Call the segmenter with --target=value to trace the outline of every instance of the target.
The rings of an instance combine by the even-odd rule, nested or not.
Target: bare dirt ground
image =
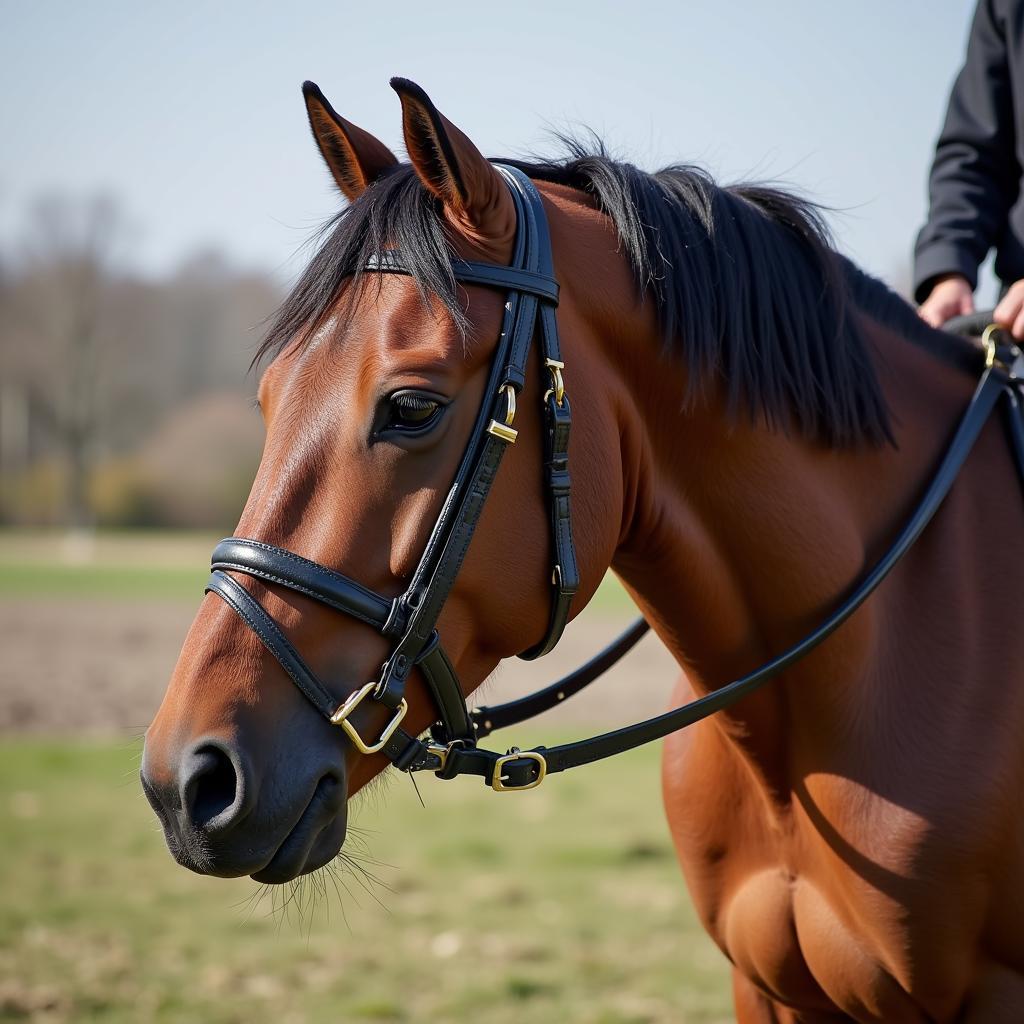
[[[154,714],[196,607],[195,603],[42,597],[0,600],[0,733],[140,736]],[[544,716],[544,724],[611,727],[664,711],[679,668],[658,640],[648,635],[624,661],[586,691]],[[514,660],[503,663],[481,691],[483,701],[494,703],[522,695],[572,670],[605,645],[628,623],[628,618],[586,612],[569,628],[557,649],[541,662],[527,663]]]

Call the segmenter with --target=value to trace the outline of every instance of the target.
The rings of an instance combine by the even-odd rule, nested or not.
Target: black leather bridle
[[[441,645],[436,624],[462,564],[505,451],[516,439],[516,399],[524,387],[533,338],[538,337],[550,385],[544,394],[544,472],[554,556],[549,621],[544,639],[518,656],[529,660],[548,654],[562,635],[579,582],[571,524],[568,460],[571,412],[565,386],[555,313],[558,295],[546,218],[539,192],[519,169],[496,164],[507,184],[518,215],[512,262],[508,267],[453,259],[453,275],[459,282],[501,289],[507,293],[502,326],[480,409],[459,468],[408,588],[392,601],[337,572],[279,547],[233,536],[217,544],[206,589],[222,597],[255,632],[306,698],[333,724],[340,725],[361,753],[384,753],[401,771],[432,770],[442,779],[464,774],[480,775],[497,791],[527,790],[540,784],[547,775],[601,759],[664,737],[735,703],[817,647],[865,601],[915,541],[942,502],[1000,395],[1005,396],[1010,439],[1024,477],[1024,416],[1020,400],[1024,358],[1015,345],[998,343],[998,331],[990,327],[972,358],[985,363],[978,386],[944,458],[914,513],[887,552],[818,629],[759,669],[684,706],[648,720],[575,743],[500,753],[476,745],[493,729],[525,721],[581,690],[629,651],[649,628],[642,617],[588,664],[533,695],[501,705],[468,710],[459,680]],[[237,571],[297,591],[373,627],[394,643],[379,676],[340,701],[319,681],[266,610],[230,574]],[[428,739],[412,736],[401,728],[407,709],[404,687],[414,666],[422,672],[438,713]],[[365,740],[351,719],[365,699],[387,707],[391,718],[376,740]],[[364,272],[408,273],[400,252],[387,250],[370,262]]]

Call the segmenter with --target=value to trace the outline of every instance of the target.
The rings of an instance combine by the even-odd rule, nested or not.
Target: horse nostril
[[[225,748],[215,743],[205,742],[184,759],[182,786],[182,804],[185,813],[195,828],[204,828],[240,801],[242,782],[234,760]]]

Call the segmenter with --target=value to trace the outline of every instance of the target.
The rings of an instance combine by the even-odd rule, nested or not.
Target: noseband
[[[533,695],[495,707],[469,710],[457,675],[440,642],[436,624],[462,564],[506,449],[516,441],[517,397],[524,387],[533,338],[538,336],[549,385],[543,397],[545,427],[543,469],[554,557],[548,625],[543,640],[518,656],[528,660],[548,654],[562,635],[579,582],[571,524],[568,460],[571,419],[555,315],[559,288],[554,278],[551,245],[541,197],[528,177],[516,168],[497,164],[516,206],[517,228],[511,265],[501,266],[454,259],[452,265],[455,280],[507,292],[503,321],[482,403],[461,463],[407,590],[390,600],[338,572],[286,550],[254,540],[232,537],[217,544],[206,589],[224,599],[258,636],[306,698],[364,754],[382,753],[403,771],[431,770],[444,779],[467,773],[481,776],[497,791],[527,790],[539,785],[546,775],[605,758],[670,734],[735,703],[810,652],[854,613],[899,561],[936,512],[1000,396],[1005,396],[1011,442],[1024,475],[1024,415],[1020,399],[1024,359],[1014,345],[999,345],[991,328],[986,332],[982,377],[944,458],[915,511],[886,554],[815,631],[767,664],[687,705],[641,723],[571,744],[502,754],[476,746],[491,730],[528,719],[580,691],[628,652],[649,628],[642,617],[588,664]],[[371,626],[394,643],[378,677],[340,701],[316,677],[266,610],[228,573],[239,572],[292,589]],[[414,666],[423,674],[438,713],[428,739],[414,737],[400,728],[408,708],[405,687]],[[375,739],[366,739],[351,718],[367,699],[388,708],[389,722]],[[364,272],[409,274],[400,252],[387,250],[370,261]]]

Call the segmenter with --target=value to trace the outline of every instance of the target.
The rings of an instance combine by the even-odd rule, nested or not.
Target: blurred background
[[[135,781],[140,744],[200,596],[213,539],[232,531],[260,455],[261,433],[250,361],[267,318],[309,255],[308,238],[339,206],[306,127],[298,85],[314,78],[339,111],[401,152],[399,105],[386,79],[411,76],[488,155],[557,153],[551,131],[594,129],[613,152],[649,169],[678,160],[703,164],[721,180],[772,180],[826,203],[839,248],[905,293],[913,238],[924,216],[926,172],[973,8],[971,0],[833,5],[806,0],[656,3],[379,4],[226,2],[165,8],[105,0],[77,3],[0,1],[0,811],[0,1020],[406,1021],[515,1020],[602,1022],[723,1021],[731,1018],[727,965],[697,926],[660,816],[657,749],[558,779],[528,797],[501,800],[468,782],[424,784],[425,813],[405,778],[358,807],[359,858],[299,888],[274,891],[193,877],[172,864]],[[552,741],[661,710],[668,698],[674,665],[653,639],[593,695],[530,729],[529,740]],[[611,579],[549,663],[500,669],[489,694],[514,695],[581,661],[629,619],[630,603]],[[988,274],[979,302],[995,296]]]

